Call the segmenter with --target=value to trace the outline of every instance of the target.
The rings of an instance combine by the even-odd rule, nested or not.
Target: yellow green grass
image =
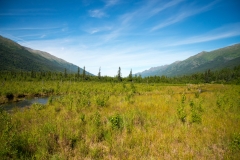
[[[1,110],[0,132],[1,136],[0,143],[0,156],[4,159],[238,159],[240,155],[240,86],[234,85],[222,85],[210,84],[173,86],[169,85],[153,84],[111,83],[83,82],[76,83],[64,82],[55,83],[51,82],[36,82],[33,84],[26,82],[22,82],[18,89],[14,89],[15,84],[5,84],[10,92],[21,94],[31,94],[34,92],[30,88],[35,86],[35,93],[41,93],[42,88],[49,89],[53,89],[52,95],[57,94],[60,96],[50,98],[47,105],[36,104],[23,110],[15,109],[11,114]],[[1,91],[2,98],[7,89],[3,87]]]

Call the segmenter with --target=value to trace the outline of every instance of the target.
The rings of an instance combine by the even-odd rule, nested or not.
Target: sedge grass
[[[54,89],[54,94],[61,94],[63,95],[53,99],[46,105],[35,104],[23,111],[17,110],[10,114],[1,111],[1,122],[0,156],[4,159],[235,159],[239,158],[240,145],[240,87],[236,85],[216,85],[210,84],[178,86],[171,86],[156,84],[143,84],[99,83],[95,82],[65,83],[57,85],[50,82],[45,82],[45,88],[48,89],[57,86],[59,87]],[[28,84],[30,89],[18,87],[18,93],[28,94],[32,93],[31,88],[33,84]],[[185,115],[184,122],[179,115],[178,109],[181,108]],[[10,91],[14,93],[13,85],[8,85]],[[35,92],[41,92],[41,87],[36,87]],[[6,88],[1,93],[6,92]]]

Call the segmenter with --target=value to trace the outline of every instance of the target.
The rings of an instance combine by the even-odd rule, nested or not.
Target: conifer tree
[[[85,79],[86,74],[85,67],[84,65],[83,72],[83,79]]]
[[[78,66],[77,78],[79,78],[80,72],[80,68]]]
[[[98,76],[99,80],[101,77],[101,67],[99,69]]]
[[[119,66],[118,74],[117,75],[118,81],[122,81],[121,72],[121,68]]]
[[[132,81],[132,68],[129,75],[129,81]]]

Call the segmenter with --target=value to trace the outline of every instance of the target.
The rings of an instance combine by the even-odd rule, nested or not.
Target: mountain
[[[214,71],[217,70],[225,68],[232,68],[235,66],[240,65],[240,44],[237,44],[230,46],[212,51],[209,52],[203,51],[185,60],[181,61],[177,61],[171,64],[157,67],[153,67],[148,70],[146,70],[142,72],[137,73],[134,75],[141,75],[142,77],[151,76],[155,76],[155,75],[159,76],[163,75],[168,76],[175,76],[186,75],[199,72],[203,72],[209,69]]]
[[[78,70],[78,66],[77,66],[62,59],[56,57],[46,52],[35,50],[22,46],[15,42],[9,39],[0,36],[0,71],[43,71],[60,72],[64,72],[64,71],[66,67],[67,72],[69,72],[76,73]],[[94,75],[92,73],[86,72],[86,74]],[[81,74],[84,70],[80,68],[80,69]]]

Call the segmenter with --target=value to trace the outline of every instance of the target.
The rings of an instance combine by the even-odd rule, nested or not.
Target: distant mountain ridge
[[[240,44],[237,44],[230,46],[219,49],[212,51],[209,52],[203,51],[182,61],[177,61],[171,64],[162,66],[154,67],[151,68],[142,72],[137,73],[134,75],[141,75],[142,77],[153,76],[157,75],[158,76],[164,75],[167,76],[178,76],[192,74],[198,72],[203,72],[209,69],[212,70],[217,70],[225,68],[232,68],[235,66],[240,65]]]
[[[43,71],[60,72],[64,72],[65,68],[68,72],[76,73],[78,70],[78,66],[77,66],[62,59],[56,57],[46,52],[41,51],[22,46],[15,42],[9,39],[0,36],[0,71]],[[92,75],[94,75],[90,73],[86,71],[86,74]],[[79,67],[82,74],[83,70],[83,69]]]

